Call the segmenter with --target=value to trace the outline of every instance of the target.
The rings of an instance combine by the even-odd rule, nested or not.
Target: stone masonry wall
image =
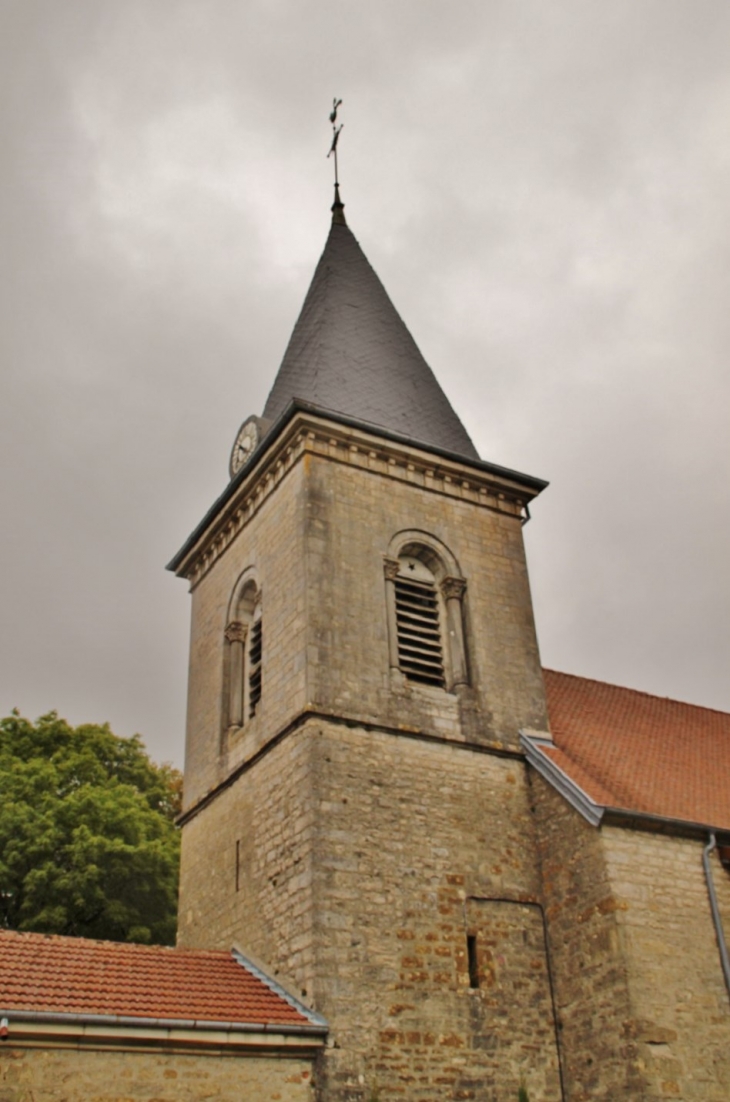
[[[558,1066],[542,924],[531,814],[523,762],[438,743],[312,720],[285,739],[183,829],[198,834],[183,850],[197,855],[184,874],[199,879],[199,908],[192,917],[181,914],[181,941],[186,944],[241,945],[304,995],[329,1020],[332,1044],[321,1058],[319,1097],[330,1102],[475,1099],[491,1102],[516,1101],[521,1080],[541,1102],[560,1100]],[[245,883],[238,893],[231,875],[230,843],[220,872],[215,871],[225,847],[215,841],[229,839],[246,823]],[[466,935],[476,936],[480,987],[470,988]]]
[[[631,1001],[639,1059],[647,1085],[646,1100],[680,1099],[684,1102],[726,1102],[730,1095],[730,999],[724,980],[702,863],[703,842],[611,827],[601,829],[608,873],[617,905],[616,915],[628,971]],[[726,937],[730,936],[730,875],[723,869],[715,853],[711,860],[715,885],[723,914]]]
[[[561,1033],[568,1102],[654,1102],[675,1098],[688,1102],[725,1102],[730,1095],[730,1000],[725,987],[702,864],[703,842],[613,826],[593,827],[538,775],[531,774],[536,807],[554,978]],[[727,935],[730,931],[730,877],[714,855],[713,870]]]
[[[302,534],[304,508],[302,488],[303,465],[295,466],[254,515],[193,591],[188,697],[184,806],[189,807],[222,780],[237,762],[255,753],[266,740],[303,708],[306,702],[305,675],[305,573]],[[229,604],[236,581],[248,567],[254,567],[262,593],[263,625],[263,694],[256,716],[245,724],[237,741],[222,755],[224,639]]]
[[[640,1072],[632,1009],[630,1004],[628,966],[617,921],[618,903],[606,865],[602,834],[578,814],[546,781],[533,772],[529,773],[535,809],[552,964],[566,1087],[566,1102],[634,1102],[645,1098],[643,1077]]]
[[[291,468],[193,590],[186,749],[185,807],[191,807],[308,705],[359,719],[431,731],[442,736],[516,746],[519,727],[545,728],[544,697],[519,518],[374,471],[307,454]],[[466,582],[465,633],[471,684],[456,695],[393,680],[390,674],[383,562],[395,533],[412,527],[440,539],[457,559]],[[232,592],[243,571],[253,566],[263,594],[263,692],[257,715],[227,742],[224,736],[224,635]]]
[[[278,744],[183,827],[178,943],[185,946],[229,949],[234,945],[253,956],[271,973],[290,983],[298,996],[310,1002],[313,979],[313,953],[312,846],[316,828],[310,740],[299,729]]]
[[[194,589],[186,808],[237,768],[239,773],[184,825],[179,939],[183,945],[241,946],[326,1015],[332,1043],[320,1058],[320,1102],[437,1102],[460,1099],[515,1102],[522,1081],[539,1102],[558,1102],[561,1094],[531,810],[524,763],[488,749],[516,750],[519,727],[545,727],[545,706],[519,517],[443,490],[389,473],[390,467],[357,451],[359,465],[338,457],[343,445],[332,442],[332,455],[304,454]],[[447,546],[466,582],[465,629],[471,683],[456,693],[406,682],[390,669],[384,564],[395,535],[414,529]],[[219,739],[225,612],[236,578],[248,564],[257,565],[265,597],[262,709],[228,753],[220,754]],[[468,966],[467,937],[474,939],[478,985]]]
[[[521,529],[519,518],[371,471],[312,456],[304,488],[306,493],[307,614],[308,634],[307,676],[309,701],[333,712],[398,725],[406,725],[447,737],[504,744],[516,748],[519,727],[546,729],[546,712]],[[454,556],[466,581],[465,632],[471,685],[460,697],[390,678],[383,561],[397,532],[416,529],[440,540]]]
[[[5,1043],[0,1050],[0,1102],[199,1102],[203,1098],[226,1102],[313,1102],[312,1064],[310,1060],[287,1057],[165,1053],[158,1052],[102,1051],[68,1047],[52,1048],[18,1047]]]
[[[541,917],[530,903],[538,891],[531,818],[522,762],[357,728],[311,722],[306,733],[311,741],[317,816],[313,858],[315,1005],[331,1023],[333,1044],[323,1056],[323,1097],[329,1102],[476,1099],[492,1102],[516,1099],[522,1079],[541,1102],[560,1099],[557,1059]],[[466,935],[476,935],[480,987],[470,988]]]

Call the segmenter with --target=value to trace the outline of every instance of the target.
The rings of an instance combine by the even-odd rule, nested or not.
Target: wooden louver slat
[[[438,599],[434,584],[397,577],[395,581],[396,613],[399,667],[408,679],[427,684],[443,687],[445,683]]]
[[[249,656],[249,718],[254,716],[262,694],[262,671],[261,667],[262,649],[262,622],[260,618],[252,624],[251,630]]]

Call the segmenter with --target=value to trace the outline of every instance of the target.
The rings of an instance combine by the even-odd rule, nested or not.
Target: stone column
[[[228,726],[243,727],[244,715],[244,679],[245,645],[247,630],[246,625],[239,621],[231,621],[225,631],[225,637],[229,645],[229,691]]]
[[[463,626],[462,603],[467,582],[462,578],[447,575],[441,582],[441,591],[443,595],[446,607],[446,618],[450,652],[452,676],[452,687],[468,684],[468,674]]]
[[[397,559],[384,558],[384,570],[386,590],[386,601],[389,647],[390,669],[399,670],[398,640],[395,580],[398,574],[400,565]]]

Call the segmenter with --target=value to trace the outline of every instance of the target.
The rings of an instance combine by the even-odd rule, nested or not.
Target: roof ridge
[[[690,702],[673,697],[663,696],[640,689],[601,680],[596,678],[559,671],[546,667],[542,667],[543,673],[552,674],[560,677],[569,678],[576,681],[589,682],[596,685],[600,685],[654,700],[712,713],[722,716],[730,716],[730,712],[725,710]]]
[[[158,953],[163,952],[178,956],[187,955],[208,956],[226,958],[231,955],[228,950],[165,945],[91,938],[87,937],[37,931],[26,931],[11,929],[0,929],[0,937],[12,936],[23,939],[50,942],[69,942],[75,947],[91,946],[95,948],[106,947],[112,947],[116,951],[124,949],[137,953],[143,952]]]

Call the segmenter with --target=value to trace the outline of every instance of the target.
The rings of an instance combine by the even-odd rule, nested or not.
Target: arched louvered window
[[[440,542],[424,533],[403,532],[391,542],[391,554],[384,559],[390,650],[390,665],[408,682],[450,690],[468,682],[463,623],[463,599],[466,586],[453,556]]]
[[[445,686],[444,657],[442,635],[442,618],[439,595],[434,575],[425,563],[412,556],[405,556],[399,560],[399,568],[395,578],[395,592],[398,656],[399,668],[409,680],[441,687]]]
[[[225,632],[225,655],[223,720],[224,734],[233,729],[240,728],[257,713],[262,697],[262,675],[263,629],[261,591],[248,571],[239,581],[229,607],[229,619]]]

